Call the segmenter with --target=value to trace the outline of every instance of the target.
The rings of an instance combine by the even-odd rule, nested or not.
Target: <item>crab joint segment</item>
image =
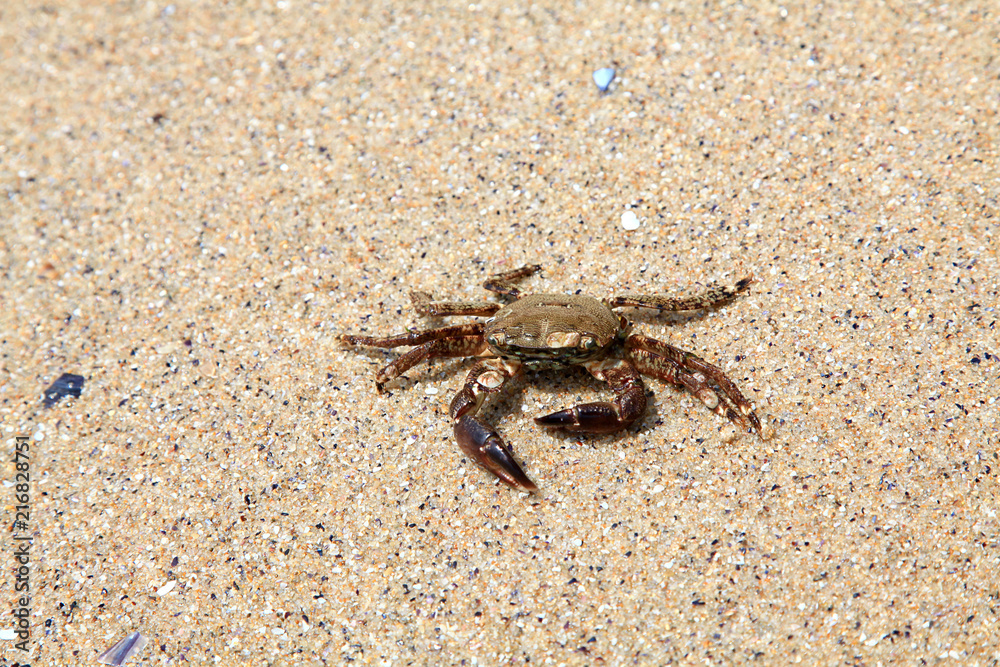
[[[639,418],[645,411],[646,405],[645,389],[640,376],[635,367],[627,361],[615,359],[589,362],[582,364],[594,377],[607,383],[616,395],[614,403],[600,402],[580,404],[542,417],[535,418],[536,423],[546,426],[563,428],[569,431],[595,433],[612,433],[626,428]]]
[[[482,405],[487,394],[499,392],[507,381],[517,373],[521,364],[505,360],[489,359],[476,364],[470,372],[464,386],[455,396],[450,405],[450,414],[454,421],[454,434],[459,447],[478,464],[506,484],[514,488],[534,493],[539,489],[515,460],[512,452],[502,440],[493,426],[474,417]]]

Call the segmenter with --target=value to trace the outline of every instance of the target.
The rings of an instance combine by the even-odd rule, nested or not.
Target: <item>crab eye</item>
[[[487,344],[491,346],[496,347],[503,345],[505,338],[502,333],[490,333],[486,338]]]
[[[597,348],[597,342],[595,338],[591,336],[583,336],[579,343],[579,347],[585,350],[592,350]]]

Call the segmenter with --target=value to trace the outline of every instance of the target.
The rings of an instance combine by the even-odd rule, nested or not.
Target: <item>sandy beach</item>
[[[912,4],[864,0],[851,5],[662,2],[501,6],[464,3],[122,2],[7,3],[0,11],[0,267],[0,384],[5,532],[0,596],[10,613],[0,644],[3,665],[84,665],[134,631],[149,641],[129,665],[664,665],[668,664],[995,665],[1000,658],[1000,367],[998,337],[1000,198],[1000,15],[992,3]],[[745,432],[662,380],[646,379],[648,410],[631,428],[612,436],[573,435],[540,427],[531,418],[612,394],[584,371],[526,371],[482,409],[540,488],[536,495],[513,491],[476,466],[456,445],[447,408],[473,363],[445,358],[418,365],[376,393],[376,371],[406,350],[346,349],[341,333],[381,336],[477,319],[423,318],[413,311],[411,289],[457,301],[503,300],[481,288],[489,275],[536,262],[544,269],[520,284],[526,293],[687,295],[753,275],[751,290],[721,307],[677,315],[623,308],[636,330],[717,363],[753,403],[768,437]],[[45,403],[42,392],[66,372],[85,378],[80,394]],[[614,79],[602,93],[592,76],[614,68]]]

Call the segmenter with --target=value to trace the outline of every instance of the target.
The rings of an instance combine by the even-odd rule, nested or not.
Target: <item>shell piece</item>
[[[76,398],[80,397],[85,381],[84,376],[68,373],[64,373],[58,378],[45,390],[44,395],[43,404],[45,408],[50,408],[61,399],[67,396],[71,396]]]
[[[97,657],[97,662],[115,667],[119,667],[137,654],[145,647],[147,640],[138,632],[133,632],[121,640]]]
[[[621,223],[623,228],[628,231],[634,231],[640,227],[640,222],[637,215],[632,210],[627,210],[621,216]]]
[[[593,79],[595,84],[601,92],[606,92],[614,79],[616,73],[613,68],[602,68],[593,72]]]

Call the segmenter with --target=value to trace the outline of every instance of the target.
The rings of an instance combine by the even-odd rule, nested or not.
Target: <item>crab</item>
[[[506,305],[496,302],[435,302],[428,293],[416,291],[409,294],[417,312],[423,316],[491,316],[486,320],[380,338],[360,335],[342,335],[344,345],[389,348],[408,346],[413,348],[378,371],[375,382],[380,394],[385,385],[419,363],[436,357],[478,357],[461,390],[452,398],[449,412],[458,446],[474,461],[513,489],[536,493],[539,487],[528,477],[494,427],[477,416],[487,396],[497,393],[522,370],[583,366],[593,377],[606,383],[614,394],[613,402],[582,403],[535,419],[538,424],[574,432],[605,434],[624,430],[645,414],[647,399],[641,373],[691,392],[708,408],[744,430],[751,429],[763,440],[762,425],[750,402],[720,368],[687,351],[631,331],[631,323],[614,309],[630,306],[675,312],[712,308],[748,290],[754,279],[750,275],[731,285],[716,285],[695,296],[676,298],[660,294],[643,295],[629,294],[602,300],[587,296],[543,293],[522,295],[513,283],[542,269],[540,265],[530,265],[491,276],[482,287],[517,300]]]

